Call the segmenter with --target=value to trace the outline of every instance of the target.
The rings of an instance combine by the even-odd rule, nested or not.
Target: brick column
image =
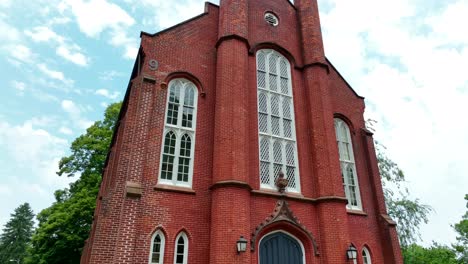
[[[248,170],[249,166],[248,151],[248,77],[248,46],[246,38],[247,34],[247,0],[220,0],[219,33],[217,47],[217,68],[214,143],[213,177],[211,223],[210,264],[221,264],[250,263],[250,251],[238,255],[236,249],[236,243],[241,235],[248,239],[250,232],[249,228],[250,218],[250,194],[248,184]]]
[[[332,107],[328,81],[328,65],[325,58],[317,2],[316,0],[297,0],[295,4],[297,8],[301,30],[304,67],[303,75],[309,108],[310,135],[312,146],[313,171],[315,178],[315,184],[317,188],[316,194],[320,202],[317,206],[320,233],[319,246],[323,263],[338,264],[346,263],[346,250],[350,243],[345,203],[346,203],[342,182],[338,151],[336,142]]]

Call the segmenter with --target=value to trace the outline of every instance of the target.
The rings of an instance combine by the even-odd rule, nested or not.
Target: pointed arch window
[[[149,263],[152,264],[163,264],[164,256],[165,243],[165,239],[164,234],[160,231],[158,229],[152,237],[151,242],[151,250],[149,259]]]
[[[187,264],[188,262],[188,240],[187,235],[183,232],[177,236],[177,237],[175,241],[174,260],[174,264]]]
[[[276,180],[280,172],[283,172],[289,181],[287,187],[287,191],[294,192],[300,192],[299,170],[297,152],[294,111],[294,107],[291,77],[291,68],[288,60],[276,51],[269,49],[265,49],[257,51],[257,81],[258,103],[258,117],[260,172],[260,184],[261,188],[274,189]]]
[[[372,264],[371,257],[369,250],[365,247],[364,247],[362,251],[363,263],[366,264]]]
[[[165,118],[164,136],[163,139],[159,183],[191,187],[192,182],[194,154],[196,123],[196,117],[198,93],[195,85],[191,82],[185,79],[174,79],[169,84],[166,113]]]
[[[341,169],[342,179],[343,185],[348,202],[347,208],[351,209],[362,210],[362,206],[361,201],[358,181],[354,157],[352,142],[349,128],[347,124],[342,120],[336,117],[334,120],[336,134],[336,138],[338,146]]]

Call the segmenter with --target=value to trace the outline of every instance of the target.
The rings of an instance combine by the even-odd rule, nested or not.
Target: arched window
[[[164,256],[165,243],[165,239],[164,234],[160,231],[158,229],[152,237],[151,242],[151,249],[150,253],[149,262],[151,264],[163,264]]]
[[[353,148],[351,139],[350,132],[348,125],[342,120],[338,118],[334,119],[336,134],[336,138],[338,146],[342,177],[343,185],[348,202],[347,208],[353,209],[362,210],[359,188],[358,180],[356,172],[356,168],[354,159]]]
[[[258,110],[259,148],[260,166],[260,184],[262,188],[274,189],[276,179],[281,171],[289,181],[286,189],[291,192],[300,192],[299,171],[296,140],[293,96],[292,89],[291,74],[291,70],[289,62],[286,58],[274,50],[268,49],[257,51],[257,76]]]
[[[371,257],[369,250],[365,247],[364,247],[362,251],[363,263],[364,264],[372,264]]]
[[[197,99],[198,93],[195,85],[186,79],[174,79],[169,84],[165,122],[161,164],[159,183],[191,187],[192,183],[193,165],[194,156],[195,138],[196,121]]]
[[[183,232],[177,236],[177,237],[175,241],[174,260],[174,264],[187,264],[188,262],[188,240],[187,235]]]

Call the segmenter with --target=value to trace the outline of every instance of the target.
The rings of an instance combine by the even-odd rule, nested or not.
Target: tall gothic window
[[[164,132],[159,183],[175,185],[187,187],[191,187],[192,183],[193,166],[195,142],[197,99],[198,94],[196,86],[186,79],[175,79],[169,83]]]
[[[369,251],[365,246],[362,251],[363,263],[366,264],[372,264],[371,259],[370,253]]]
[[[354,209],[361,210],[362,208],[360,196],[358,180],[357,176],[352,144],[349,127],[343,120],[336,118],[334,119],[336,134],[336,138],[338,146],[341,169],[342,179],[343,185],[348,202],[347,208]]]
[[[151,245],[151,249],[149,263],[152,264],[163,264],[164,254],[165,242],[165,238],[162,232],[158,230],[153,236],[152,238]]]
[[[188,262],[188,240],[187,235],[183,232],[177,236],[175,245],[174,256],[174,264],[187,264]]]
[[[257,76],[258,110],[259,148],[260,166],[260,182],[262,188],[275,188],[275,182],[280,172],[289,180],[287,190],[291,192],[300,192],[300,188],[295,126],[294,109],[291,76],[291,70],[289,62],[286,58],[274,50],[268,49],[257,51]]]

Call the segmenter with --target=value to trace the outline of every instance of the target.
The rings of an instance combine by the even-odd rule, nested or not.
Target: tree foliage
[[[453,226],[458,235],[457,236],[457,243],[453,246],[458,255],[460,263],[468,263],[468,210],[467,211],[462,217],[462,220]],[[466,205],[467,209],[468,209],[468,194],[466,194],[464,199],[465,199],[467,203]]]
[[[446,246],[442,246],[434,243],[431,247],[427,248],[414,244],[410,245],[403,250],[404,262],[406,264],[458,264],[459,262],[457,261],[455,252],[450,248]]]
[[[27,255],[27,249],[29,245],[33,231],[34,225],[33,221],[34,215],[33,211],[28,203],[24,203],[15,209],[10,219],[6,224],[0,237],[0,263],[24,263],[24,260]]]
[[[37,217],[39,224],[32,240],[31,256],[26,263],[43,264],[58,264],[79,263],[82,249],[90,231],[97,196],[101,179],[101,175],[121,106],[121,103],[116,103],[109,106],[105,112],[104,120],[95,122],[85,133],[74,140],[71,145],[71,155],[60,159],[58,176],[65,176],[71,177],[79,174],[79,178],[66,189],[55,191],[55,202],[49,207],[40,212]]]

